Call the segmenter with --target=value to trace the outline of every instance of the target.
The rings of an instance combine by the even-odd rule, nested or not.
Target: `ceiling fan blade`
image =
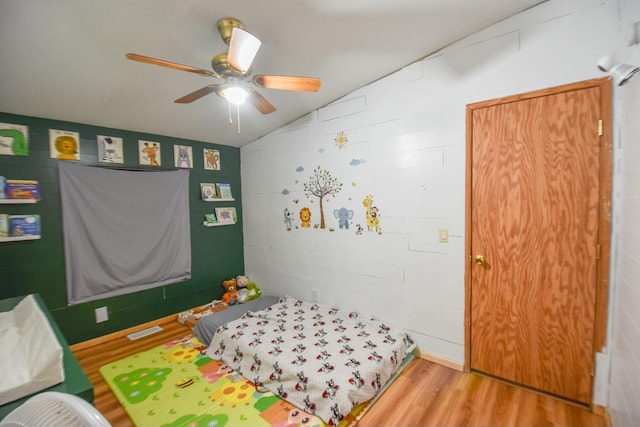
[[[261,41],[254,35],[238,27],[234,27],[233,29],[228,51],[228,62],[232,67],[241,72],[245,73],[249,70],[258,50],[261,45]]]
[[[257,110],[263,114],[269,114],[275,112],[276,110],[275,106],[274,106],[255,90],[249,90],[248,100]]]
[[[170,68],[190,72],[204,76],[213,77],[221,77],[216,74],[210,71],[190,66],[168,61],[142,55],[131,53],[127,53],[126,57],[131,60],[137,61]]]
[[[221,85],[209,85],[197,90],[178,99],[173,102],[177,103],[190,103],[199,99],[211,93],[216,91]]]
[[[319,78],[307,77],[283,76],[271,75],[257,75],[253,78],[253,82],[256,86],[272,89],[277,89],[298,91],[317,92],[319,91],[321,85],[321,81]]]

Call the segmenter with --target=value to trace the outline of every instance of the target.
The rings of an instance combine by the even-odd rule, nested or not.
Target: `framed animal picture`
[[[174,145],[174,152],[175,166],[179,168],[193,168],[193,160],[192,147],[190,146],[178,145]]]
[[[218,150],[208,149],[203,149],[204,157],[204,170],[220,170],[220,153]]]
[[[158,142],[139,140],[139,162],[141,165],[156,166],[161,166],[161,154],[160,145]]]
[[[79,133],[70,131],[49,129],[50,149],[50,157],[61,160],[80,160],[80,140]]]
[[[109,136],[97,135],[97,141],[98,161],[104,163],[118,163],[120,164],[124,163],[123,148],[123,142],[122,138]]]

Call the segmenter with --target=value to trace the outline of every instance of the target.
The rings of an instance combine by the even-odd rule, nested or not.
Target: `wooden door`
[[[607,223],[601,218],[603,195],[611,180],[602,181],[608,150],[602,143],[602,84],[570,86],[473,105],[468,107],[469,157],[467,244],[470,261],[467,276],[470,353],[467,358],[471,369],[584,403],[590,403],[599,316],[597,312],[599,270],[602,246],[601,234]]]

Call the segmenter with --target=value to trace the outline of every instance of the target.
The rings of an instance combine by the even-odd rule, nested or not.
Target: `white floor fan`
[[[112,427],[109,423],[97,409],[86,401],[74,395],[57,392],[43,392],[32,397],[8,414],[0,423],[0,427]]]

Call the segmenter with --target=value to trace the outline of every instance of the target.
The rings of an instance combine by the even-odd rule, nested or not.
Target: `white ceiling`
[[[428,55],[453,42],[541,2],[537,0],[175,0],[0,0],[0,111],[203,141],[239,147],[347,94]],[[241,132],[237,133],[236,123],[228,125],[228,104],[214,93],[190,104],[175,104],[175,99],[220,80],[191,73],[130,61],[124,55],[131,52],[210,70],[211,57],[228,49],[217,32],[216,22],[223,17],[235,17],[243,22],[246,29],[261,39],[262,45],[253,64],[254,73],[320,77],[323,85],[318,93],[295,92],[260,88],[260,93],[278,109],[272,114],[262,115],[249,104],[241,106],[240,118]]]

